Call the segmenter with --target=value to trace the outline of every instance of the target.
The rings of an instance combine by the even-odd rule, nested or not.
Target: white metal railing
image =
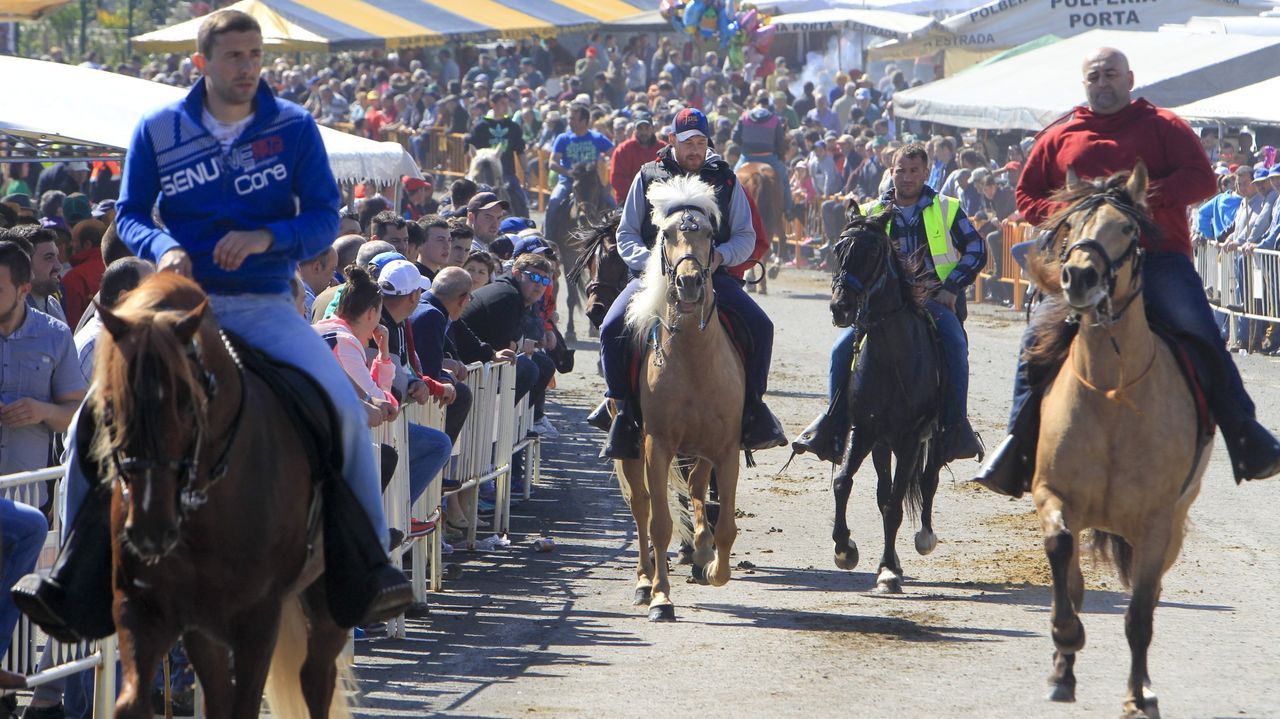
[[[1195,265],[1212,308],[1227,318],[1229,341],[1248,347],[1252,346],[1251,337],[1239,337],[1239,319],[1259,321],[1250,328],[1256,331],[1265,323],[1280,323],[1280,251],[1259,249],[1246,253],[1239,250],[1227,251],[1221,243],[1207,241],[1194,244]]]
[[[32,688],[88,670],[95,670],[95,691],[92,700],[94,717],[109,717],[113,714],[116,697],[116,639],[114,635],[100,641],[66,645],[49,638],[25,616],[21,615],[14,630],[11,644],[2,664],[5,669],[27,676],[26,687]],[[60,497],[65,469],[60,466],[40,470],[0,476],[0,495],[17,502],[39,506],[41,496]],[[37,563],[37,569],[47,569],[53,565],[59,545],[60,529],[57,513],[53,512],[54,520]],[[50,650],[51,665],[36,671],[46,643]],[[45,494],[46,485],[53,482],[53,490]]]

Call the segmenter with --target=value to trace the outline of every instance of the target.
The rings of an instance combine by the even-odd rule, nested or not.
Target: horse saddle
[[[1197,435],[1198,445],[1203,445],[1212,440],[1216,427],[1209,405],[1204,381],[1211,376],[1207,365],[1191,343],[1165,328],[1153,325],[1152,329],[1167,345],[1176,360],[1194,400],[1197,414]]]
[[[717,307],[719,318],[731,342],[737,351],[745,367],[754,352],[754,342],[747,324],[740,318],[725,309]],[[646,343],[630,342],[628,346],[635,349],[628,353],[628,374],[633,392],[638,396],[643,353],[657,342],[658,321],[654,319],[644,330],[644,334],[648,339]]]
[[[243,369],[256,375],[274,392],[297,429],[307,455],[312,458],[312,478],[318,483],[335,477],[343,465],[341,442],[337,434],[340,426],[329,392],[304,371],[295,366],[276,360],[250,345],[233,333],[224,330],[231,348],[236,354]]]

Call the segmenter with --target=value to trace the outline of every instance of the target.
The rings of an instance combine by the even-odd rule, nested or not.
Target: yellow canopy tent
[[[71,0],[0,0],[0,22],[5,22],[21,20],[37,19],[69,3]]]
[[[289,21],[259,0],[241,0],[225,8],[242,11],[254,17],[262,27],[264,46],[268,51],[289,52],[329,51],[329,40]],[[150,52],[194,52],[199,28],[207,16],[196,18],[132,38],[132,46],[135,51]]]

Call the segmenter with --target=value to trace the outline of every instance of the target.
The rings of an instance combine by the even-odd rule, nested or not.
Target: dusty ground
[[[589,344],[580,344],[577,374],[560,377],[550,414],[563,436],[546,444],[543,476],[532,501],[515,509],[513,547],[488,554],[459,556],[464,573],[435,598],[432,618],[412,623],[409,640],[359,643],[365,716],[570,717],[732,716],[1011,717],[1093,717],[1119,714],[1129,656],[1122,625],[1127,598],[1108,569],[1086,567],[1088,644],[1078,662],[1078,704],[1057,706],[1044,700],[1052,648],[1048,633],[1049,577],[1030,500],[1009,500],[965,485],[976,464],[963,462],[941,480],[934,519],[941,544],[928,558],[914,554],[911,525],[904,524],[898,546],[908,577],[903,596],[871,595],[881,535],[870,463],[858,476],[849,517],[863,562],[853,573],[837,570],[831,561],[829,467],[800,457],[779,477],[786,450],[759,453],[760,467],[744,471],[736,559],[754,564],[721,589],[685,584],[688,567],[677,567],[672,587],[679,622],[653,625],[631,604],[634,526],[607,465],[595,458],[602,436],[583,421],[602,389]],[[1151,656],[1151,670],[1165,717],[1280,717],[1277,581],[1280,577],[1280,531],[1273,519],[1280,502],[1280,480],[1235,487],[1220,442],[1192,516],[1194,523],[1179,563],[1168,573]],[[770,404],[793,435],[822,408],[828,348],[835,335],[826,307],[827,280],[817,274],[785,270],[763,303],[778,325]],[[1020,318],[1008,309],[975,308],[968,324],[972,348],[971,418],[989,446],[1000,440],[1007,409]],[[1240,364],[1266,424],[1280,427],[1280,373],[1275,360],[1246,356]],[[556,538],[555,553],[535,554],[529,544],[542,533]]]

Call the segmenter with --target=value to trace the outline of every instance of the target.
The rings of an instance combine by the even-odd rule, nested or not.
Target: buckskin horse
[[[218,327],[204,294],[194,282],[172,273],[157,273],[142,283],[116,310],[98,309],[105,328],[96,353],[95,386],[84,411],[92,411],[99,428],[90,451],[111,491],[114,618],[118,632],[123,685],[115,710],[118,717],[152,717],[150,686],[163,656],[180,635],[205,692],[208,717],[257,717],[265,687],[274,717],[346,715],[346,702],[334,689],[346,666],[337,660],[348,635],[329,615],[323,579],[323,557],[311,463],[303,436],[270,386],[242,366],[242,359]]]
[[[1174,351],[1148,325],[1142,294],[1140,234],[1153,228],[1146,206],[1147,172],[1141,161],[1131,173],[1083,184],[1070,172],[1066,189],[1056,198],[1069,205],[1045,224],[1062,240],[1060,253],[1030,253],[1029,264],[1034,281],[1057,305],[1042,314],[1028,355],[1029,375],[1047,375],[1032,490],[1053,582],[1051,625],[1055,645],[1050,700],[1075,701],[1074,658],[1086,643],[1080,615],[1084,588],[1079,564],[1081,531],[1092,527],[1094,552],[1115,562],[1122,584],[1133,589],[1124,624],[1131,653],[1124,717],[1158,717],[1157,698],[1151,690],[1147,657],[1163,576],[1179,555],[1189,510],[1197,495],[1211,452],[1212,428],[1200,419],[1197,403]]]
[[[777,242],[774,252],[774,258],[779,257],[786,239],[783,206],[785,189],[772,166],[763,162],[747,162],[736,170],[736,175],[744,190],[754,202],[759,214],[765,233],[770,239],[770,243]],[[767,293],[767,281],[769,272],[764,268],[769,256],[767,252],[764,257],[760,257],[761,265],[760,277],[754,287],[762,294]]]
[[[851,428],[840,465],[832,479],[836,508],[833,532],[835,564],[842,569],[854,569],[858,562],[858,548],[851,538],[845,515],[854,475],[869,452],[878,478],[877,501],[883,520],[884,548],[876,579],[877,593],[901,593],[903,571],[895,547],[905,501],[912,512],[919,511],[922,525],[915,537],[915,547],[922,556],[931,552],[938,543],[932,527],[932,507],[941,463],[932,437],[936,435],[942,392],[940,351],[930,317],[924,305],[936,283],[916,258],[902,258],[885,230],[890,214],[884,213],[870,218],[855,215],[846,226],[833,252],[836,259],[830,307],[834,323],[840,327],[858,326],[865,340],[844,392]],[[892,457],[897,457],[896,474],[890,475]]]
[[[638,544],[636,604],[648,604],[650,621],[674,621],[666,554],[674,531],[669,501],[673,459],[680,455],[697,458],[687,476],[694,523],[693,579],[721,587],[731,578],[730,554],[736,535],[735,508],[745,377],[743,362],[721,322],[711,288],[712,226],[720,220],[713,189],[698,178],[682,176],[652,185],[648,197],[659,234],[641,284],[627,309],[627,325],[640,344],[639,399],[644,410],[642,458],[615,462],[622,489],[636,521]],[[713,531],[707,519],[706,502],[711,471],[716,471],[721,509]]]

